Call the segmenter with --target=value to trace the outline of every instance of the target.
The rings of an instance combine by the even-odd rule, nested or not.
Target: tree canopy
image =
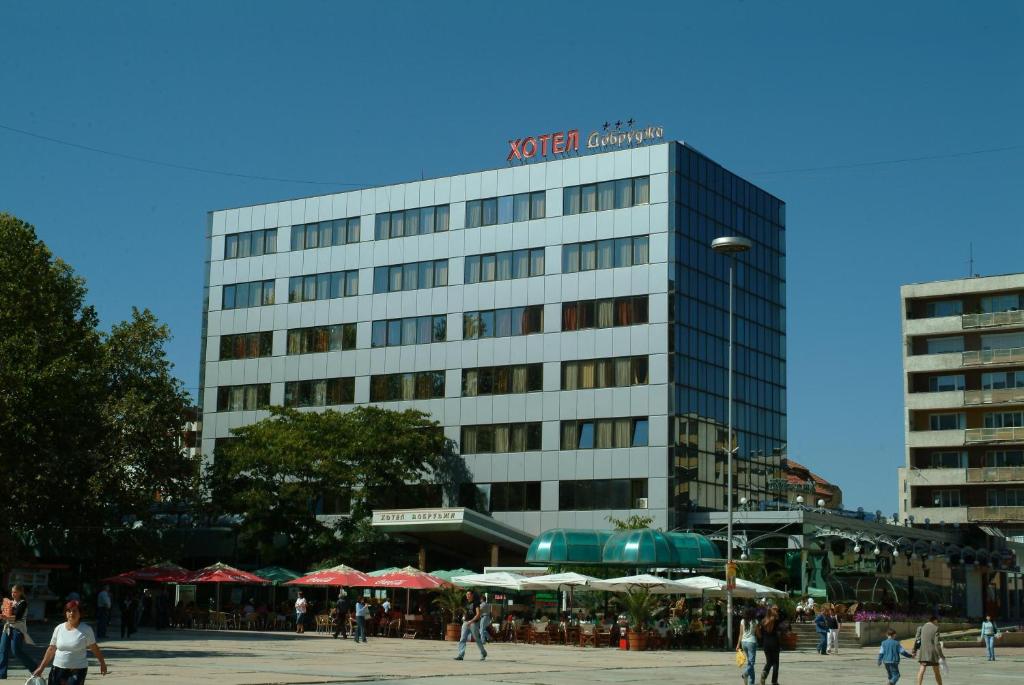
[[[376,506],[413,506],[425,487],[439,496],[452,448],[440,425],[418,410],[392,411],[373,406],[361,406],[348,411],[305,412],[275,407],[267,419],[232,431],[235,437],[218,447],[207,481],[214,510],[239,516],[240,545],[258,550],[261,563],[285,562],[311,564],[333,556],[350,564],[373,562],[386,543],[386,538],[369,527],[371,509]],[[330,526],[317,518],[317,513],[342,514]]]
[[[115,325],[108,334],[100,330],[97,314],[86,302],[86,285],[68,264],[53,255],[30,225],[6,213],[0,217],[0,342],[0,490],[0,519],[11,533],[0,547],[0,564],[6,565],[34,554],[94,558],[98,553],[135,555],[131,522],[154,520],[157,499],[187,498],[195,482],[195,466],[181,448],[179,438],[189,398],[173,375],[163,348],[171,333],[148,311],[133,310],[131,320]]]

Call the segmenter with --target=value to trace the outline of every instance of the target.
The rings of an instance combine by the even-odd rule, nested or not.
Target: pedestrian
[[[754,685],[755,681],[755,664],[757,651],[756,622],[754,610],[748,607],[744,612],[739,624],[738,637],[736,648],[737,653],[741,651],[746,655],[746,664],[740,675],[741,679],[745,684]]]
[[[305,621],[308,608],[308,603],[302,590],[299,590],[297,598],[294,604],[296,620],[296,632],[299,634],[304,634],[305,626]]]
[[[105,639],[107,636],[107,629],[109,625],[112,607],[112,600],[109,585],[104,585],[98,594],[96,603],[97,609],[97,627],[96,634],[98,639]]]
[[[35,644],[31,639],[28,630],[26,617],[28,605],[23,586],[16,584],[11,587],[12,602],[9,606],[9,613],[4,613],[2,633],[0,633],[0,679],[7,679],[9,659],[12,653],[18,657],[27,671],[32,672],[36,670],[38,664],[25,652],[25,644]]]
[[[765,655],[765,662],[760,679],[760,685],[765,684],[770,671],[772,675],[771,685],[778,685],[779,660],[781,647],[780,636],[782,627],[778,607],[772,606],[767,610],[767,614],[760,624],[760,637],[761,645]]]
[[[108,671],[104,656],[97,643],[91,627],[81,621],[80,606],[78,600],[71,600],[65,606],[66,622],[57,625],[53,632],[49,645],[40,664],[34,671],[33,675],[40,678],[46,666],[52,662],[48,680],[48,685],[81,685],[85,682],[88,670],[87,650],[92,651],[99,663],[101,675],[106,675]]]
[[[937,685],[942,685],[942,681],[940,669],[940,661],[945,659],[939,639],[938,616],[932,615],[928,621],[917,629],[914,654],[920,664],[917,679],[917,684],[922,685],[927,667],[931,667],[935,676]]]
[[[335,608],[335,628],[333,636],[336,640],[340,634],[343,639],[348,639],[348,624],[349,602],[346,591],[342,588],[339,592]]]
[[[827,652],[834,655],[838,653],[838,642],[840,627],[839,619],[833,606],[826,609],[826,623],[828,627],[828,637]]]
[[[991,615],[986,615],[985,620],[982,624],[981,629],[981,636],[986,646],[989,661],[995,661],[995,641],[999,633],[997,627],[991,619]]]
[[[481,643],[485,645],[490,640],[489,629],[493,619],[491,611],[491,606],[487,593],[484,593],[481,598],[480,609],[481,613],[480,628]]]
[[[913,655],[905,650],[902,646],[899,641],[895,639],[896,631],[890,628],[887,632],[888,638],[881,643],[877,663],[879,666],[884,664],[887,674],[887,682],[891,685],[895,685],[900,678],[899,665],[901,655],[911,659]]]
[[[385,598],[381,605],[381,606],[385,620],[389,619],[392,606],[389,599]]]
[[[119,603],[120,619],[120,635],[121,639],[130,639],[131,635],[136,632],[136,628],[137,604],[133,593],[127,592],[121,599]]]
[[[368,607],[364,597],[358,597],[355,602],[355,607],[354,611],[356,621],[355,636],[354,636],[356,644],[367,642],[366,637],[366,626],[368,611]]]
[[[472,636],[476,643],[481,655],[480,661],[486,660],[487,652],[481,639],[480,632],[481,609],[479,600],[473,590],[466,590],[460,641],[458,645],[458,653],[454,660],[463,660],[468,640]]]
[[[815,628],[819,638],[819,642],[817,646],[816,651],[821,655],[825,655],[827,648],[828,632],[829,632],[826,614],[824,608],[814,619]]]

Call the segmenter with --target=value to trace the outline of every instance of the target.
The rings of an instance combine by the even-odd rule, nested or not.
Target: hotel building
[[[268,405],[340,410],[368,402],[398,410],[412,406],[430,413],[458,445],[472,479],[457,502],[423,501],[420,506],[477,506],[501,523],[532,534],[551,528],[608,528],[606,517],[645,514],[665,530],[684,525],[689,512],[725,508],[727,395],[728,257],[711,252],[710,243],[716,236],[743,235],[754,242],[753,250],[739,256],[736,281],[735,498],[768,499],[767,482],[779,477],[779,462],[786,440],[785,356],[785,204],[680,141],[638,145],[636,137],[590,135],[597,152],[585,155],[569,133],[516,141],[517,160],[506,168],[211,212],[208,216],[202,358],[203,452],[209,459],[230,430],[265,418]]]

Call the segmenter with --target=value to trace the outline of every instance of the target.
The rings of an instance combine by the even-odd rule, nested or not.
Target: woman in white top
[[[736,650],[744,653],[748,662],[741,672],[741,680],[746,684],[749,680],[749,685],[755,685],[755,663],[757,651],[757,644],[755,630],[757,624],[753,609],[747,608],[739,625],[739,632]]]
[[[38,668],[32,674],[40,677],[48,664],[53,663],[48,680],[48,685],[81,685],[85,682],[88,669],[87,650],[91,650],[99,662],[101,675],[106,675],[108,671],[104,656],[96,643],[96,639],[90,626],[81,622],[81,614],[78,600],[71,600],[65,606],[66,622],[58,625],[54,630],[50,643]]]
[[[305,599],[303,591],[299,590],[295,604],[296,622],[296,632],[300,634],[304,633],[306,615],[308,608],[307,600]]]

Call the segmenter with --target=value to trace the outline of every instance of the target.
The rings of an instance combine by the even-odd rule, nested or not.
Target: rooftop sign
[[[562,131],[508,140],[509,150],[506,162],[511,163],[518,161],[525,163],[534,158],[556,158],[580,151],[580,129],[571,129],[566,131]],[[585,140],[585,151],[600,152],[639,146],[664,139],[664,129],[660,126],[649,126],[645,128],[634,128],[634,123],[632,119],[624,123],[619,120],[613,124],[605,122],[600,130],[591,131]]]

